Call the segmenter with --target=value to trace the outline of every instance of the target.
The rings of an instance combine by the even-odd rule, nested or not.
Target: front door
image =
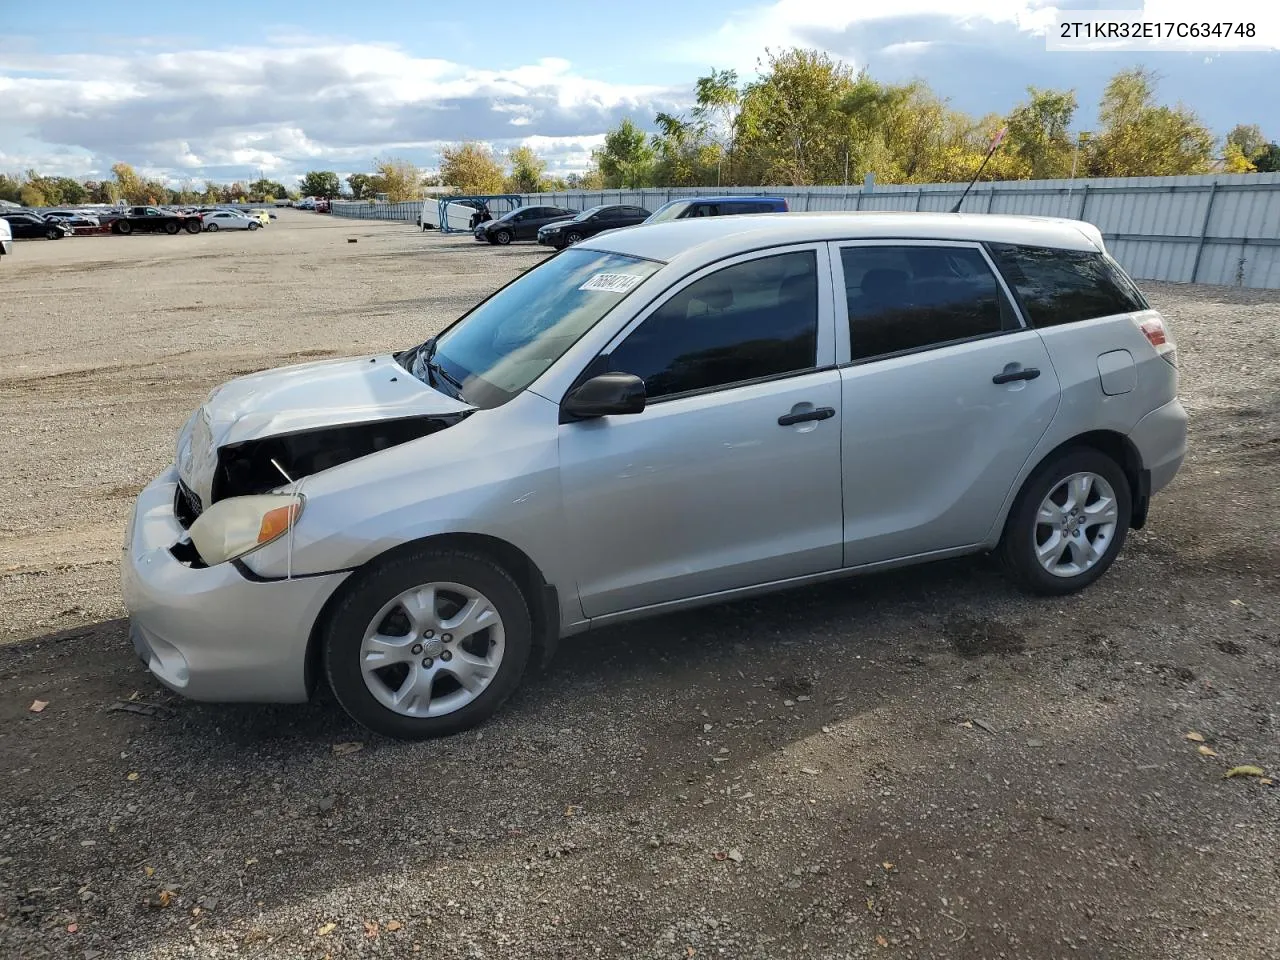
[[[826,246],[814,244],[734,258],[685,279],[617,338],[592,370],[631,372],[645,379],[649,403],[644,413],[562,424],[558,438],[569,551],[577,564],[577,582],[584,613],[592,617],[835,569],[841,564],[840,377],[834,366],[833,309]]]
[[[1059,403],[1059,383],[1039,333],[1024,327],[979,244],[883,241],[837,245],[833,253],[847,324],[841,332],[840,353],[851,361],[841,369],[846,566],[855,566],[977,545],[988,536],[1015,478],[1046,431]]]

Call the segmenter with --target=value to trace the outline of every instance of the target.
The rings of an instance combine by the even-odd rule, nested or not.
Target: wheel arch
[[[376,555],[354,570],[353,575],[373,565],[424,549],[458,550],[481,555],[495,562],[514,578],[529,602],[533,629],[533,662],[545,667],[554,655],[560,636],[560,601],[556,587],[547,581],[539,567],[523,550],[504,540],[490,535],[471,533],[447,533],[429,536],[405,542]],[[345,596],[353,577],[349,576],[332,594],[324,604],[311,627],[307,647],[305,667],[305,684],[309,693],[314,693],[319,678],[323,673],[321,632],[333,609]]]
[[[1108,456],[1120,466],[1129,484],[1132,500],[1130,529],[1140,529],[1145,523],[1150,494],[1149,474],[1143,466],[1140,453],[1128,437],[1115,430],[1101,429],[1081,433],[1063,441],[1045,452],[1023,475],[1020,482],[1008,498],[994,531],[997,536],[1003,533],[1014,507],[1026,486],[1045,462],[1071,447],[1085,447],[1094,449]]]

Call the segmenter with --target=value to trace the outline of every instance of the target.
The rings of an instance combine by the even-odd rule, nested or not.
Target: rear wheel
[[[198,234],[201,230],[201,221],[192,219],[186,222],[185,227],[186,231],[190,234]]]
[[[49,240],[56,240],[62,238],[62,231],[55,228],[49,228],[46,233],[46,238]]]
[[[999,550],[1007,570],[1022,587],[1038,594],[1062,595],[1085,588],[1105,573],[1120,551],[1128,531],[1132,508],[1131,488],[1122,468],[1110,457],[1091,447],[1072,447],[1058,453],[1040,466],[1025,484],[1009,516]]]
[[[170,235],[176,235],[180,229],[180,225],[175,221],[169,221],[164,224],[164,232]]]
[[[422,739],[456,733],[477,725],[492,715],[518,686],[529,657],[532,641],[532,620],[527,601],[517,583],[502,567],[482,555],[457,551],[427,549],[376,563],[352,578],[322,633],[325,672],[336,698],[354,719],[380,734],[405,739]]]
[[[513,238],[512,234],[509,230],[501,229],[493,233],[493,241],[500,245],[507,245],[511,243]]]
[[[116,233],[123,235],[129,235],[132,231],[132,224],[126,220],[116,221],[113,227]]]
[[[218,223],[210,223],[205,226],[205,230],[212,232],[217,232],[219,228]]]

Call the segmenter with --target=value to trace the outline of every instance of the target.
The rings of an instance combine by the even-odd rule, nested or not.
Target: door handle
[[[782,426],[788,426],[804,422],[825,420],[835,416],[835,408],[827,407],[819,407],[812,410],[796,413],[790,413],[779,417],[777,423]]]
[[[1034,367],[1009,369],[1016,365],[1011,365],[1001,373],[993,376],[992,382],[998,385],[1018,381],[1029,381],[1040,377],[1040,370]]]

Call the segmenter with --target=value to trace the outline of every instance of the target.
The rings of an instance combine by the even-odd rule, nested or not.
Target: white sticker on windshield
[[[601,273],[592,277],[578,288],[582,290],[597,290],[618,293],[625,293],[641,282],[644,277],[626,274]]]

